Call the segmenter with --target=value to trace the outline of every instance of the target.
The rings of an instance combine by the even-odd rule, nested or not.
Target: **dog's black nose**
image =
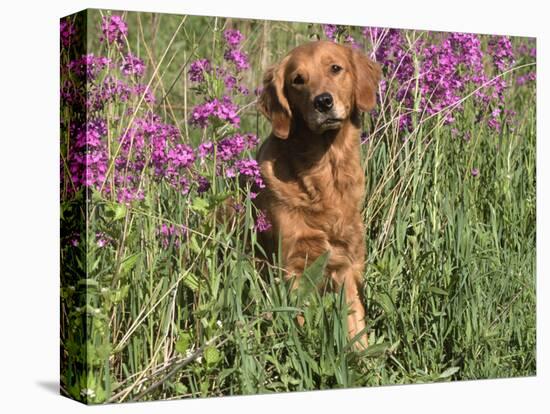
[[[327,93],[322,93],[314,98],[314,107],[320,112],[325,112],[329,110],[333,107],[333,98],[331,94]]]

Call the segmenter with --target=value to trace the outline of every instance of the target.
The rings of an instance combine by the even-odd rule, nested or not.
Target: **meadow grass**
[[[216,176],[213,162],[200,166],[211,180],[211,190],[201,196],[183,195],[164,182],[143,178],[144,200],[126,205],[95,189],[62,202],[62,233],[78,221],[84,238],[80,250],[62,250],[62,388],[65,394],[89,403],[137,401],[338,388],[536,375],[535,289],[535,176],[535,85],[508,89],[506,103],[519,114],[496,133],[482,121],[470,95],[460,109],[452,107],[435,116],[415,115],[413,129],[405,134],[398,126],[398,115],[411,109],[403,105],[381,101],[377,114],[364,115],[364,130],[371,132],[361,148],[366,181],[366,197],[363,209],[368,250],[363,290],[370,347],[362,354],[354,351],[346,334],[346,305],[342,294],[305,289],[300,295],[290,291],[277,257],[272,264],[253,257],[256,241],[251,202],[237,181]],[[260,83],[263,70],[294,47],[323,32],[319,25],[136,13],[123,14],[130,28],[126,45],[147,63],[145,78],[157,98],[155,105],[138,99],[132,105],[155,111],[163,120],[177,126],[183,142],[195,147],[213,132],[189,126],[189,111],[199,100],[187,76],[187,63],[200,57],[219,60],[223,30],[234,25],[243,32],[252,67],[242,80],[252,88]],[[271,127],[257,112],[253,94],[239,97],[241,129],[265,138]],[[112,160],[116,154],[116,137],[123,134],[135,115],[124,112],[129,103],[112,102],[107,109]],[[98,55],[115,53],[91,34],[98,30],[103,11],[88,12],[88,49]],[[240,197],[245,211],[235,218],[221,223],[216,216],[228,195]],[[186,235],[161,242],[157,229],[162,225],[185,225]],[[308,269],[312,279],[322,277],[322,258]],[[97,244],[97,234],[106,234],[110,241],[106,246]],[[445,113],[452,110],[455,120],[452,125],[445,124]],[[305,325],[297,325],[296,312],[303,312]],[[512,83],[516,73],[512,71],[503,76]],[[410,31],[411,38],[427,34]]]

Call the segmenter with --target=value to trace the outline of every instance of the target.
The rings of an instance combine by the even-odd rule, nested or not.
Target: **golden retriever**
[[[343,289],[350,312],[347,321],[349,338],[357,337],[356,345],[360,350],[368,345],[365,324],[365,312],[360,295],[365,259],[364,227],[360,212],[364,196],[364,172],[360,160],[360,111],[370,111],[376,104],[376,92],[381,75],[379,66],[358,50],[326,41],[318,41],[302,45],[294,49],[277,65],[265,72],[262,91],[258,103],[259,110],[272,122],[272,132],[259,149],[257,159],[266,186],[255,200],[256,206],[265,212],[272,225],[271,230],[261,235],[260,242],[269,256],[276,251],[281,238],[280,254],[289,279],[294,278],[295,288],[305,267],[326,251],[330,252],[326,267],[326,275],[335,289]]]

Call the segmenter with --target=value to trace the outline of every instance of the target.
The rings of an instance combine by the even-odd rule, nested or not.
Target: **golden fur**
[[[372,109],[376,101],[376,91],[381,72],[378,65],[357,50],[330,42],[319,41],[296,47],[277,65],[267,71],[264,77],[264,88],[259,100],[259,110],[272,122],[272,132],[259,149],[257,158],[266,187],[260,193],[255,201],[258,208],[264,210],[272,225],[271,230],[262,234],[260,241],[269,256],[275,252],[281,237],[281,256],[289,278],[295,277],[295,286],[305,266],[327,251],[331,253],[325,270],[335,289],[343,288],[350,311],[348,318],[349,338],[361,333],[357,343],[360,349],[368,344],[365,330],[365,313],[360,294],[361,281],[364,270],[364,227],[360,212],[364,196],[364,171],[360,163],[359,112]],[[332,104],[318,104],[321,94],[331,96]]]

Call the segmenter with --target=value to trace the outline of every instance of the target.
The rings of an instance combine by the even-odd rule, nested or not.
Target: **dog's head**
[[[376,89],[381,76],[379,65],[360,52],[352,48],[325,41],[318,41],[299,46],[293,50],[276,66],[267,70],[264,76],[263,91],[259,99],[258,109],[272,122],[273,135],[285,140],[289,134],[293,117],[301,117],[310,130],[319,134],[329,130],[338,130],[355,111],[367,111],[372,109],[376,102]]]

